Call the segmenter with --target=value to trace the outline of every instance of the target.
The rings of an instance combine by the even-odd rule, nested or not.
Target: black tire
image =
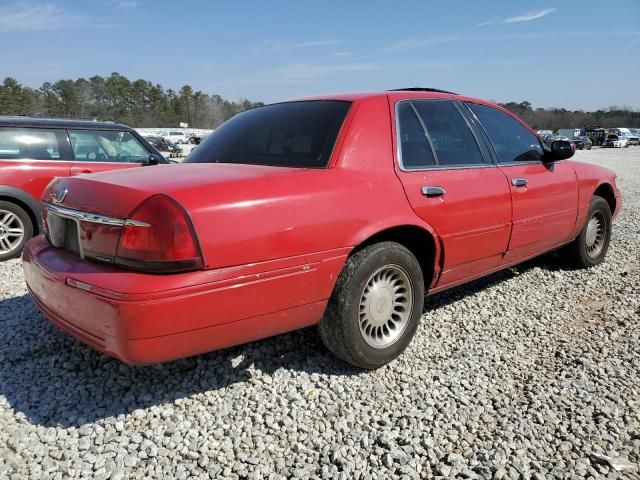
[[[587,268],[595,266],[602,262],[607,252],[610,243],[612,222],[611,221],[611,211],[608,203],[603,197],[593,195],[585,224],[578,237],[563,249],[564,256],[571,265],[578,268]],[[602,226],[601,245],[594,251],[591,239],[587,239],[590,222],[594,219]]]
[[[351,256],[347,261],[335,286],[324,315],[319,325],[319,333],[324,344],[337,357],[355,366],[366,369],[375,369],[390,362],[400,355],[411,341],[417,328],[424,304],[425,287],[421,267],[413,254],[406,247],[394,242],[382,242],[364,248]],[[403,320],[396,324],[392,317],[397,315],[395,309],[403,306],[395,303],[397,295],[392,299],[388,309],[386,300],[376,306],[381,308],[378,312],[384,317],[383,310],[389,312],[389,318],[383,327],[376,327],[381,334],[380,338],[385,339],[384,334],[390,332],[392,336],[396,336],[389,345],[375,347],[366,342],[375,341],[375,335],[368,335],[369,341],[365,340],[366,333],[361,331],[362,314],[367,310],[360,307],[367,295],[367,290],[378,274],[384,276],[387,271],[393,272],[398,271],[400,286],[404,280],[411,287],[406,290],[406,306],[411,298],[410,311],[402,310]],[[392,272],[386,277],[395,281]],[[369,309],[373,308],[373,304],[369,303]]]
[[[0,261],[19,257],[25,244],[33,235],[33,224],[30,216],[26,211],[15,203],[4,201],[0,201]],[[21,239],[9,235],[9,228],[21,225],[23,232]],[[10,215],[8,214],[14,214],[13,219],[4,224],[2,220]]]

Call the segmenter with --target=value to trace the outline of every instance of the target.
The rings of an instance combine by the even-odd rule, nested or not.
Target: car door
[[[492,269],[499,265],[507,248],[510,234],[511,210],[509,187],[504,173],[492,163],[485,143],[480,140],[459,109],[455,102],[450,100],[432,99],[397,102],[395,110],[396,122],[397,174],[403,185],[409,202],[416,213],[434,228],[442,243],[444,258],[438,287],[454,284]]]
[[[74,160],[71,166],[71,175],[85,174],[117,169],[130,168],[136,168],[148,163],[150,153],[137,138],[127,131],[114,130],[68,129],[69,139],[74,156]]]
[[[72,156],[69,148],[64,129],[56,129],[21,127],[0,127],[0,185],[17,188],[31,195],[35,200],[39,200],[46,186],[56,177],[67,177],[70,173]]]
[[[506,174],[510,185],[513,210],[513,228],[505,263],[509,263],[529,257],[566,242],[572,238],[577,217],[578,193],[577,179],[573,168],[569,162],[561,161],[546,163],[542,161],[544,150],[539,138],[516,118],[492,106],[474,103],[465,103],[483,127],[492,145],[500,169]]]

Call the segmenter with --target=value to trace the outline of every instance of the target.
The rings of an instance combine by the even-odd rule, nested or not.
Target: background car
[[[182,156],[182,149],[179,145],[172,143],[168,141],[164,138],[160,136],[152,135],[145,135],[144,138],[152,145],[158,150],[163,153],[170,158],[178,157]]]
[[[188,136],[186,142],[191,144],[198,145],[200,144],[203,137],[204,136],[202,136],[198,134],[192,134]]]
[[[40,223],[40,199],[43,191],[53,178],[117,169],[123,169],[168,162],[159,152],[132,129],[124,125],[108,122],[18,117],[0,117],[0,261],[18,256],[27,240],[42,231]]]
[[[640,145],[640,136],[635,130],[637,129],[630,129],[631,131],[625,135],[627,137],[629,146],[630,145]]]
[[[629,146],[629,139],[624,136],[612,133],[607,135],[603,145],[605,147],[610,147],[621,148]]]
[[[164,139],[172,143],[181,144],[186,143],[187,137],[185,133],[181,131],[165,131],[160,134]]]
[[[571,142],[575,144],[576,149],[581,150],[591,150],[592,146],[592,143],[588,136],[578,136],[573,138],[572,137]]]
[[[488,102],[432,89],[332,95],[247,109],[221,126],[181,164],[57,180],[48,187],[43,210],[47,234],[30,241],[23,256],[25,277],[36,304],[53,323],[88,345],[131,364],[157,363],[222,348],[317,324],[323,342],[337,357],[361,368],[376,368],[393,360],[407,347],[418,327],[426,292],[433,294],[561,247],[564,260],[582,268],[599,264],[606,254],[611,233],[611,219],[620,210],[621,200],[613,172],[593,164],[565,161],[575,153],[572,144],[562,140],[546,146],[532,130],[510,112]]]

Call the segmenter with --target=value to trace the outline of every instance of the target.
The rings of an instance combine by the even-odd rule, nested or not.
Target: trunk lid
[[[160,165],[135,169],[117,170],[92,174],[61,178],[49,185],[42,198],[43,202],[50,203],[80,211],[122,218],[126,218],[136,206],[151,195],[163,194],[173,198],[189,209],[189,201],[196,192],[201,193],[222,183],[242,181],[268,176],[275,176],[301,169],[254,165],[230,164],[197,164],[180,164]],[[62,202],[56,202],[52,199],[65,187],[67,192]]]
[[[114,263],[124,222],[141,203],[153,195],[162,194],[176,201],[189,212],[203,205],[207,206],[215,201],[214,191],[223,184],[249,182],[271,176],[287,174],[300,169],[234,164],[173,164],[60,178],[48,185],[43,195],[43,221],[48,239],[54,246],[71,251],[81,256],[107,263]]]

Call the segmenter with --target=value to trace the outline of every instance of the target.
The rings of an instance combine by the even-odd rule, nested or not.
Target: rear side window
[[[425,126],[439,165],[470,165],[483,164],[484,160],[474,136],[467,123],[454,104],[450,101],[435,101],[425,100],[412,102],[413,103]]]
[[[403,168],[408,169],[417,169],[432,166],[436,164],[434,155],[429,143],[424,129],[413,107],[410,102],[401,102],[398,106],[398,123],[400,150],[400,157]]]
[[[149,158],[149,152],[130,132],[122,131],[74,130],[69,130],[69,136],[76,161],[97,162],[147,163]]]
[[[0,159],[24,159],[47,160],[61,160],[61,155],[60,148],[64,141],[64,136],[65,132],[61,130],[51,130],[23,128],[0,127]]]
[[[544,152],[539,138],[514,118],[495,108],[479,104],[467,103],[468,107],[476,116],[484,128],[496,152],[499,163],[507,163],[525,161],[540,161]]]
[[[218,128],[211,134],[190,154],[184,163],[222,163],[253,164],[275,166],[320,168],[326,167],[341,127],[349,109],[351,102],[327,100],[315,100],[274,104],[246,111],[237,115]]]

